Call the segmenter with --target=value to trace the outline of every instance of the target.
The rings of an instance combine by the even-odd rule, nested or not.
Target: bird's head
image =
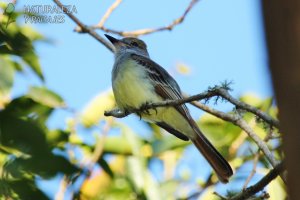
[[[145,55],[143,56],[148,56],[147,45],[141,40],[137,38],[131,37],[126,37],[120,40],[113,37],[109,35],[105,34],[105,35],[112,44],[114,45],[115,49],[115,54],[119,54],[123,52],[129,51],[129,52],[131,51],[135,53]]]

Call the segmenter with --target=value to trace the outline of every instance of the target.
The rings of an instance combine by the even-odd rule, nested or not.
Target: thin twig
[[[114,47],[109,43],[102,37],[99,35],[92,29],[84,24],[74,15],[70,12],[68,12],[67,8],[58,0],[53,0],[56,5],[60,7],[66,15],[70,17],[80,28],[82,33],[87,33],[93,37],[98,41],[101,43],[111,51],[113,52],[114,51]]]
[[[216,192],[214,192],[212,193],[220,198],[218,199],[225,200],[226,200],[226,198],[220,194]]]
[[[246,188],[253,177],[255,175],[258,161],[259,161],[259,155],[260,157],[259,152],[259,150],[255,155],[253,161],[253,166],[251,171],[245,182],[243,186],[243,189],[247,189]]]
[[[219,111],[209,107],[199,102],[192,102],[192,105],[196,106],[196,107],[224,120],[232,123],[239,127],[247,133],[250,138],[252,138],[257,145],[262,151],[273,167],[275,167],[277,164],[278,163],[271,152],[270,151],[265,142],[261,139],[259,137],[248,124],[241,116],[237,115],[230,114]]]
[[[107,18],[104,18],[104,17],[108,17],[112,11],[107,11],[107,16],[105,14],[102,19],[105,21],[102,23],[100,23],[94,26],[91,26],[92,29],[100,29],[108,33],[111,33],[119,35],[124,37],[133,36],[135,37],[143,35],[150,34],[156,32],[168,30],[170,31],[177,25],[182,23],[187,15],[194,6],[199,0],[192,0],[181,16],[176,19],[171,23],[169,25],[156,28],[149,28],[131,31],[121,31],[108,28],[104,27],[104,23]],[[109,8],[113,8],[112,10],[114,9],[114,7],[117,2],[116,2]]]
[[[231,198],[228,199],[230,200],[242,200],[247,199],[252,196],[256,194],[257,192],[261,191],[273,180],[284,171],[284,164],[282,161],[281,163],[274,167],[274,169],[273,169],[259,181],[255,184],[254,185],[249,187],[238,194]]]
[[[233,158],[240,147],[241,147],[245,140],[246,138],[247,140],[247,135],[243,129],[240,134],[238,138],[236,138],[230,146],[229,149],[229,155],[233,156]],[[256,126],[256,121],[254,117],[253,119],[250,119],[252,120],[247,123],[252,127],[252,128]]]
[[[253,161],[253,166],[251,171],[244,184],[243,189],[245,189],[255,174],[256,172],[257,164],[259,160],[260,154],[260,150],[258,150],[255,155]],[[267,135],[265,137],[263,141],[266,142],[268,142],[272,137],[272,128],[271,128]],[[285,178],[283,178],[283,181],[285,181]]]
[[[97,141],[95,149],[92,156],[91,161],[92,163],[96,163],[100,158],[103,152],[104,147],[105,139],[110,129],[114,119],[112,118],[108,118],[106,123],[102,129],[101,134],[102,132],[102,137],[101,139]]]
[[[245,110],[254,114],[270,124],[278,128],[279,128],[279,121],[274,119],[273,118],[262,111],[250,105],[236,99],[231,96],[228,91],[220,87],[217,88],[213,90],[212,91],[218,95],[219,95],[233,104],[239,108]]]
[[[69,184],[69,181],[67,177],[65,176],[61,179],[58,191],[56,194],[54,199],[57,200],[63,200],[64,198],[65,193]]]
[[[103,27],[104,25],[104,24],[113,11],[117,8],[122,1],[123,0],[116,0],[107,10],[103,17],[102,17],[100,21],[96,26],[99,27]]]

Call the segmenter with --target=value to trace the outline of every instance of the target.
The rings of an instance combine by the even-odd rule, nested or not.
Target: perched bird
[[[170,100],[183,99],[182,94],[179,86],[166,70],[150,59],[146,44],[141,40],[131,37],[124,38],[120,40],[106,34],[105,35],[115,47],[115,62],[112,71],[112,85],[113,91],[117,105],[124,112],[134,109],[138,109],[146,105],[151,102],[161,102],[165,100]],[[160,107],[155,109],[151,109],[146,112],[141,112],[141,117],[145,120],[156,124],[168,132],[185,141],[191,140],[197,148],[207,160],[215,171],[220,181],[226,184],[233,172],[229,164],[207,139],[200,130],[195,122],[192,118],[186,105],[182,105],[167,107]]]

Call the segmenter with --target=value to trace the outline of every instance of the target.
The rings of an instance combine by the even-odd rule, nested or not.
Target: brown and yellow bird
[[[121,110],[126,111],[133,109],[138,109],[151,102],[161,102],[165,100],[170,100],[183,99],[182,94],[179,86],[166,70],[150,59],[146,45],[143,41],[136,38],[124,38],[120,40],[108,35],[105,35],[115,47],[115,61],[112,72],[112,82],[113,92],[118,106]],[[141,117],[146,120],[156,124],[170,133],[181,139],[186,141],[191,140],[198,149],[210,164],[215,171],[220,181],[226,184],[233,172],[229,164],[202,133],[195,122],[192,118],[186,105],[182,104],[177,106],[156,108],[156,110],[152,109],[147,112],[142,113]]]

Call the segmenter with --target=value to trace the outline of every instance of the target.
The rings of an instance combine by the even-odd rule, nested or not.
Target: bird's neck
[[[142,51],[139,50],[131,49],[125,48],[127,49],[120,49],[116,51],[115,55],[115,59],[117,60],[124,56],[125,55],[131,54],[135,54],[143,56],[149,58],[149,55],[147,51],[146,50],[144,51],[140,50]]]

